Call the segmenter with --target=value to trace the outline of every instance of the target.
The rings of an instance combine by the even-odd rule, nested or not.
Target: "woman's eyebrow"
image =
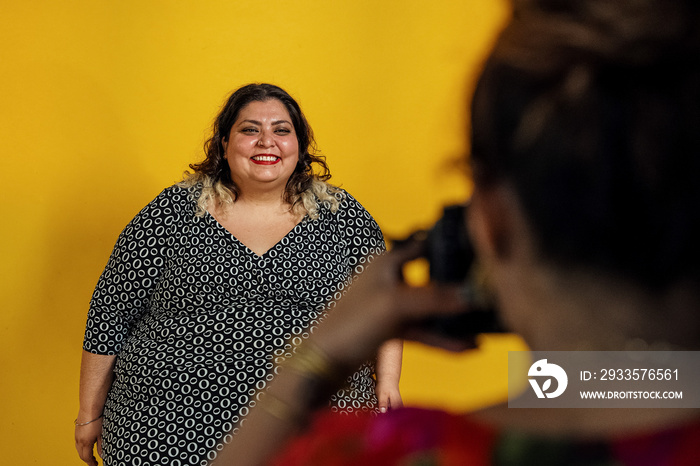
[[[292,123],[288,120],[283,120],[276,120],[271,122],[271,125],[290,124]],[[259,121],[250,119],[245,119],[247,120],[243,120],[239,123],[249,123],[257,125],[261,125],[263,124]]]

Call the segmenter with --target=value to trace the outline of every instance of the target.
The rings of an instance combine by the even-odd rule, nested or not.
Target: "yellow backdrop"
[[[232,89],[249,82],[271,82],[282,86],[301,102],[337,182],[359,199],[374,215],[387,236],[400,236],[435,220],[442,204],[465,198],[469,191],[449,161],[464,153],[465,99],[489,44],[508,11],[504,3],[492,0],[355,0],[351,2],[303,0],[253,2],[201,0],[43,1],[5,2],[0,17],[0,140],[4,178],[2,192],[0,354],[0,448],[5,464],[80,464],[73,448],[73,420],[77,411],[78,370],[85,313],[94,286],[122,226],[163,188],[177,181],[189,163],[199,159],[208,127],[220,104]],[[506,350],[523,348],[517,337],[486,338],[483,350],[458,357],[407,344],[402,387],[406,402],[458,409],[476,407],[505,398]]]

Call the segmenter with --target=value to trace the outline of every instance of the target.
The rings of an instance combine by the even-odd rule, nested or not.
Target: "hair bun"
[[[513,0],[513,20],[502,36],[500,52],[519,59],[524,65],[531,59],[539,58],[539,62],[549,59],[556,63],[558,58],[565,59],[570,52],[589,55],[591,61],[615,62],[621,65],[644,65],[670,58],[693,59],[700,49],[698,27],[700,14],[700,2],[692,0]]]

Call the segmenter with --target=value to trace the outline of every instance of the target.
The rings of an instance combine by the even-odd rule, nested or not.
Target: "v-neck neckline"
[[[300,228],[302,224],[306,221],[307,217],[306,215],[297,223],[283,236],[279,240],[263,253],[259,254],[255,252],[246,245],[225,227],[207,210],[206,214],[212,223],[214,223],[221,233],[227,236],[245,252],[248,254],[253,256],[257,259],[262,259],[269,255],[269,253],[275,249],[286,239],[296,234],[296,230]]]

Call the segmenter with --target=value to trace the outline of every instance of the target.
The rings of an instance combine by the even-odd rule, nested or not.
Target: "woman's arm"
[[[82,460],[91,465],[97,465],[93,453],[95,443],[101,455],[102,413],[109,389],[112,383],[115,359],[134,324],[148,311],[147,306],[158,278],[166,267],[168,254],[171,250],[168,240],[174,235],[180,219],[193,203],[182,188],[172,187],[164,190],[132,219],[120,234],[92,295],[83,344],[80,380],[80,406],[76,423],[85,425],[76,425],[75,434],[76,448]],[[122,283],[128,281],[131,293],[116,293],[111,290],[122,288]],[[138,243],[138,251],[133,250]],[[170,225],[162,228],[158,226]]]
[[[402,364],[403,344],[403,340],[399,339],[392,339],[383,344],[378,351],[377,361],[375,370],[377,379],[376,392],[379,408],[381,413],[385,413],[388,409],[396,409],[403,405],[399,389],[399,384]]]
[[[97,355],[83,350],[81,362],[80,377],[80,388],[79,397],[80,405],[75,430],[75,444],[80,458],[90,466],[97,466],[97,462],[93,454],[93,449],[96,443],[101,456],[102,414],[109,389],[113,379],[113,369],[116,356]],[[84,425],[77,425],[93,421]]]

